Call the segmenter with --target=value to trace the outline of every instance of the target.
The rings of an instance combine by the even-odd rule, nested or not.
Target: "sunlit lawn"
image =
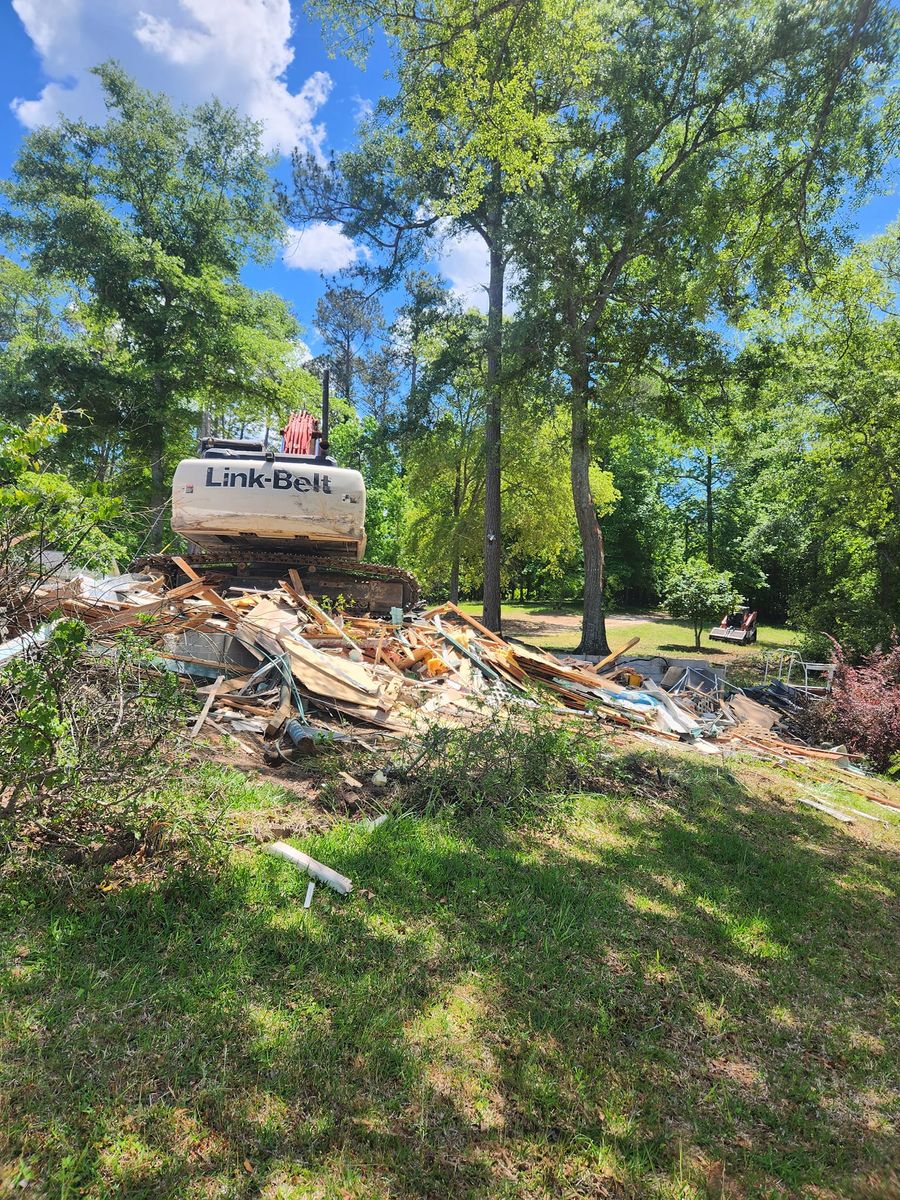
[[[641,640],[630,653],[637,655],[663,655],[681,657],[698,657],[710,659],[747,658],[778,648],[795,646],[801,637],[797,632],[786,628],[764,625],[759,626],[757,644],[746,646],[710,641],[707,629],[703,632],[700,651],[695,650],[693,630],[689,624],[655,614],[648,615],[648,619],[640,619],[642,614],[612,614],[608,627],[608,636],[614,650],[636,636]],[[515,627],[517,622],[553,621],[554,617],[570,617],[580,615],[578,606],[528,605],[504,605],[502,611],[504,621],[512,622],[512,627],[508,630],[513,636],[548,649],[574,651],[581,635],[578,627],[566,628],[546,634],[534,634]],[[466,603],[461,606],[469,613],[480,617],[481,607],[480,603]],[[620,619],[626,615],[630,616],[627,621]]]
[[[435,816],[393,820],[372,832],[348,820],[299,842],[309,852],[353,878],[357,890],[345,900],[318,888],[311,911],[303,911],[306,880],[250,843],[232,852],[218,874],[171,886],[19,888],[0,896],[0,1196],[96,1200],[408,1200],[707,1199],[895,1195],[898,1049],[891,1035],[899,987],[892,896],[897,883],[896,827],[848,831],[826,817],[748,786],[719,766],[660,757],[621,763],[616,785],[581,798],[564,828],[541,832]],[[228,771],[218,781],[220,793],[246,809],[284,808],[284,796],[248,787]],[[200,771],[190,786],[209,786],[209,772]]]

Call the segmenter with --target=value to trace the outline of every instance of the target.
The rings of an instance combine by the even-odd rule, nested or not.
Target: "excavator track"
[[[221,584],[269,587],[276,586],[292,567],[297,570],[306,589],[313,597],[325,596],[334,601],[342,599],[361,612],[386,613],[395,607],[408,611],[420,600],[420,586],[413,574],[396,567],[347,559],[292,555],[273,552],[256,552],[251,556],[231,556],[223,553],[184,555],[184,561],[200,574],[209,574],[211,584]],[[171,586],[176,585],[182,573],[171,555],[155,554],[138,558],[130,564],[129,570],[136,573],[161,573]]]

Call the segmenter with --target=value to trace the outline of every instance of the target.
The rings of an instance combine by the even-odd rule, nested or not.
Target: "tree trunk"
[[[158,420],[154,420],[150,432],[150,458],[151,492],[150,501],[152,513],[152,520],[148,540],[152,551],[159,552],[162,548],[162,540],[165,508],[168,496],[165,484],[164,437],[162,425]]]
[[[451,552],[450,596],[450,601],[458,605],[459,599],[460,536],[460,529],[459,529],[462,498],[461,464],[457,461],[453,500],[453,520],[454,518]]]
[[[154,379],[154,391],[156,403],[155,413],[148,414],[149,430],[148,449],[151,483],[150,503],[152,515],[152,521],[148,536],[148,542],[151,549],[158,553],[162,548],[162,541],[165,507],[169,497],[165,482],[165,434],[164,423],[171,406],[168,402],[165,386],[161,377],[157,375]]]
[[[707,454],[706,459],[705,484],[706,496],[706,548],[707,562],[714,566],[713,551],[713,463],[711,454]]]
[[[578,354],[578,368],[570,374],[572,423],[571,436],[571,478],[575,511],[583,549],[585,574],[582,636],[578,651],[583,654],[604,656],[610,653],[605,626],[604,603],[605,565],[604,542],[590,486],[590,470],[591,456],[588,433],[587,412],[589,377],[585,354]]]
[[[407,415],[409,423],[412,427],[418,420],[417,401],[417,356],[415,351],[412,356],[410,378],[410,384],[409,395],[407,405]]]
[[[489,273],[486,353],[485,494],[484,585],[482,621],[488,629],[499,632],[501,628],[501,595],[500,590],[501,552],[501,398],[500,377],[502,361],[502,327],[505,259],[502,241],[502,207],[500,168],[495,164],[492,182],[493,198],[488,229]]]

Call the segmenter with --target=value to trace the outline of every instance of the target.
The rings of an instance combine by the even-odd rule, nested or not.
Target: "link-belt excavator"
[[[329,409],[328,372],[324,372],[321,422],[306,411],[292,414],[282,434],[280,452],[261,442],[201,437],[198,455],[179,462],[173,477],[171,528],[188,540],[190,549],[184,558],[192,569],[212,582],[262,589],[274,587],[295,568],[307,592],[335,600],[341,598],[357,610],[385,613],[393,607],[409,610],[420,597],[416,578],[399,568],[364,562],[366,489],[360,472],[339,466],[329,453],[328,436]],[[172,585],[180,581],[181,569],[171,555],[150,555],[131,563],[131,570],[163,574]]]

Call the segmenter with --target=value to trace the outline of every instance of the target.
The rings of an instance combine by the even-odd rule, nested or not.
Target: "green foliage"
[[[669,579],[665,599],[666,607],[673,618],[684,618],[691,622],[694,632],[696,649],[700,647],[701,634],[705,623],[712,617],[731,611],[738,599],[734,590],[731,572],[719,572],[701,558],[691,558],[673,571]]]
[[[27,136],[4,192],[8,206],[0,216],[0,233],[27,253],[34,277],[49,283],[59,281],[76,294],[67,318],[78,336],[36,339],[17,390],[5,398],[7,411],[19,415],[35,410],[35,395],[49,395],[83,414],[71,427],[72,447],[92,475],[110,438],[136,460],[132,478],[144,500],[160,507],[165,499],[166,445],[196,421],[196,409],[214,393],[218,399],[256,397],[263,412],[280,403],[282,383],[291,376],[290,350],[299,329],[280,298],[257,294],[240,283],[239,273],[249,258],[268,258],[283,230],[258,126],[212,100],[191,111],[174,108],[168,98],[141,90],[115,63],[97,67],[109,116],[102,125],[64,119]],[[153,525],[159,539],[161,510]]]
[[[76,562],[82,567],[109,568],[122,552],[121,505],[100,483],[77,484],[63,474],[47,469],[45,456],[51,452],[56,441],[66,433],[66,419],[57,406],[44,416],[32,419],[23,429],[0,419],[0,555],[0,633],[6,635],[14,626],[31,590],[40,583],[46,572],[43,563],[47,551],[53,551],[68,563]]]
[[[366,482],[366,529],[367,539],[366,558],[371,561],[394,565],[402,563],[402,539],[408,501],[405,480],[401,475],[398,457],[384,430],[371,417],[361,421],[354,414],[332,425],[330,440],[332,452],[341,465],[359,470]]]
[[[600,739],[555,719],[542,708],[496,709],[485,706],[483,713],[458,727],[427,723],[400,756],[399,771],[403,784],[401,804],[432,813],[446,807],[459,816],[485,815],[518,825],[547,823],[571,812],[573,794],[584,789],[586,781],[597,776],[604,750]]]
[[[362,353],[381,326],[380,308],[376,300],[354,287],[329,285],[317,302],[315,322],[317,331],[325,346],[323,364],[331,367],[331,387],[336,394],[351,404],[360,402],[357,380],[364,367]]]
[[[176,676],[152,667],[140,642],[124,637],[117,648],[104,653],[90,647],[83,624],[66,619],[56,624],[45,643],[12,660],[0,675],[0,832],[5,840],[44,849],[68,862],[97,861],[98,850],[111,859],[133,850],[153,826],[167,819],[157,793],[173,769],[170,739],[185,709],[182,689]]]

